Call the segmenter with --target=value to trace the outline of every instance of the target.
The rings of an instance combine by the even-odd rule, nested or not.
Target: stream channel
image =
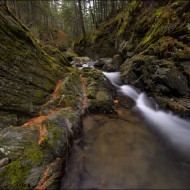
[[[68,189],[190,189],[190,122],[182,119],[170,113],[159,110],[158,106],[149,98],[143,93],[139,93],[132,87],[128,85],[119,85],[120,72],[110,73],[103,73],[124,97],[129,96],[135,103],[134,108],[130,110],[120,106],[117,107],[117,115],[109,115],[99,114],[87,115],[83,117],[83,133],[81,138],[76,140],[73,145],[71,154],[66,164],[66,169],[61,184],[61,190]]]

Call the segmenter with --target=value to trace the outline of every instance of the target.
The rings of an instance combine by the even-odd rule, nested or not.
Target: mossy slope
[[[46,97],[53,91],[56,84],[59,78],[63,76],[67,69],[60,64],[57,60],[47,54],[42,50],[38,44],[38,40],[33,37],[28,29],[16,18],[9,11],[5,5],[2,2],[0,5],[0,89],[0,111],[4,113],[8,113],[15,114],[15,116],[18,116],[18,123],[23,122],[23,119],[31,116],[36,114],[38,110],[40,105],[44,102]]]

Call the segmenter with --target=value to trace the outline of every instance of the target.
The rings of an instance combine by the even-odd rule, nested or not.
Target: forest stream
[[[0,190],[37,190],[92,189],[190,189],[190,1],[168,0],[149,1],[135,0],[50,0],[44,1],[24,0],[0,0]]]
[[[138,93],[135,89],[128,85],[120,86],[118,81],[119,77],[119,72],[113,73],[104,73],[123,96],[129,95],[136,103],[135,107],[131,110],[125,108],[121,106],[116,107],[118,115],[104,115],[100,114],[92,115],[87,115],[83,117],[83,135],[81,139],[76,140],[72,149],[71,155],[66,165],[66,171],[62,179],[61,190],[66,189],[154,189],[189,189],[190,185],[189,176],[190,178],[190,164],[188,156],[189,144],[189,122],[179,118],[171,114],[159,110],[157,105],[142,93]]]

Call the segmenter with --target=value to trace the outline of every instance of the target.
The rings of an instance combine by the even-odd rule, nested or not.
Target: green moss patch
[[[19,157],[18,159],[12,162],[4,168],[4,170],[0,173],[0,177],[2,178],[5,177],[5,180],[9,180],[8,181],[4,181],[3,185],[5,186],[2,186],[6,189],[14,188],[16,190],[24,189],[28,189],[25,184],[24,182],[26,178],[31,167],[26,163],[23,162],[23,157]]]

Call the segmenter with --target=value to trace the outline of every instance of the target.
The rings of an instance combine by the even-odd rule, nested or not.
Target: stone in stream
[[[104,65],[111,64],[113,59],[111,58],[102,58],[98,60],[94,65],[95,68],[99,68],[99,69],[103,68]]]
[[[102,69],[104,71],[111,72],[118,71],[118,70],[120,66],[123,62],[123,61],[120,55],[119,54],[115,54],[113,58],[103,58],[99,59],[96,63],[95,61],[94,67],[100,69]]]

